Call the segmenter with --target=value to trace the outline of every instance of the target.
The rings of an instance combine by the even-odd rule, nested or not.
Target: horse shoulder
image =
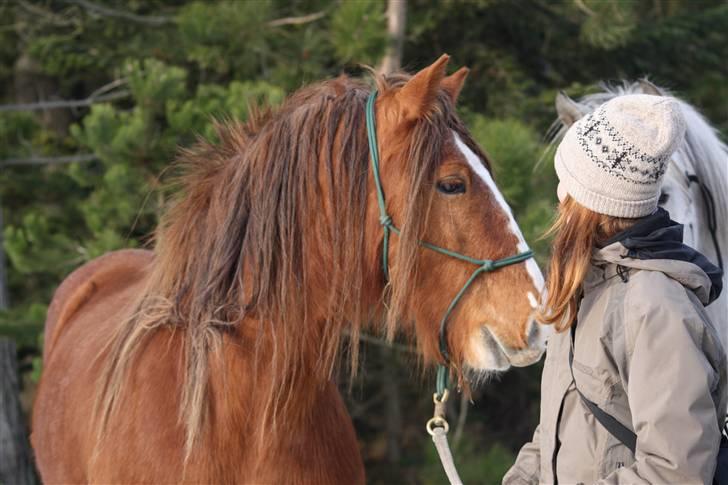
[[[184,372],[184,362],[180,355],[184,345],[184,335],[167,327],[153,332],[130,364],[121,398],[122,406],[111,416],[99,447],[95,450],[96,458],[88,463],[88,480],[92,483],[211,483],[200,470],[196,462],[186,467],[184,461],[184,428],[179,419],[179,409]]]
[[[124,273],[136,272],[150,264],[153,258],[153,253],[147,250],[133,249],[125,249],[111,252],[90,261],[73,271],[69,276],[65,278],[55,292],[48,310],[45,325],[45,341],[43,355],[44,361],[48,358],[50,349],[53,348],[62,328],[97,291],[100,285],[113,284]]]
[[[59,286],[49,310],[46,325],[46,343],[44,351],[44,366],[33,409],[31,440],[43,480],[47,482],[66,482],[87,481],[87,465],[93,449],[94,437],[91,420],[98,379],[101,368],[99,356],[123,318],[123,309],[131,306],[143,287],[152,256],[148,251],[116,251],[96,259],[76,270]]]

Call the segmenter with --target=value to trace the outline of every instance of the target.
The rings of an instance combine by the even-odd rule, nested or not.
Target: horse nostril
[[[552,332],[552,325],[544,325],[534,318],[530,318],[527,342],[529,348],[545,348],[548,338]]]
[[[529,326],[527,342],[529,348],[536,345],[540,335],[540,330],[539,326],[535,320],[531,319],[528,324]]]

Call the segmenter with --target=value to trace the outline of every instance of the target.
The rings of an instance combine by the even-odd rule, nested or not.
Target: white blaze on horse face
[[[530,250],[508,204],[488,171],[475,153],[463,143],[457,133],[453,132],[456,144],[475,174],[477,174],[489,189],[500,206],[509,219],[509,229],[518,238],[518,252],[524,252]],[[525,263],[527,271],[532,281],[534,287],[539,294],[543,291],[544,285],[544,278],[534,259],[530,258]],[[538,297],[529,291],[527,296],[530,304],[534,309],[538,304]]]
[[[528,292],[527,297],[528,295],[529,302],[532,308],[536,308],[538,305],[538,301],[532,292]]]

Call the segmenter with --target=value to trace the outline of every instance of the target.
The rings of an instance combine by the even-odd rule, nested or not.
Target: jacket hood
[[[659,208],[656,212],[605,242],[603,246],[595,250],[592,261],[595,265],[600,266],[604,263],[612,263],[624,267],[656,271],[660,271],[694,292],[703,305],[707,305],[718,298],[722,290],[722,270],[708,260],[705,256],[683,243],[683,225],[671,220],[667,211]]]

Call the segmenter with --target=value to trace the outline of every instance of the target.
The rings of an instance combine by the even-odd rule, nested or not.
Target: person
[[[726,358],[717,329],[727,322],[711,322],[703,308],[719,296],[722,271],[697,252],[682,243],[682,226],[671,220],[667,212],[658,207],[661,182],[672,154],[683,140],[686,125],[677,102],[673,98],[647,95],[627,95],[612,99],[572,126],[555,152],[555,166],[559,181],[559,214],[551,231],[555,240],[540,317],[544,323],[553,324],[556,331],[549,340],[541,387],[540,421],[531,441],[524,446],[503,480],[503,484],[571,484],[712,483],[726,409]],[[596,418],[587,400],[614,419],[637,439],[632,451]]]

